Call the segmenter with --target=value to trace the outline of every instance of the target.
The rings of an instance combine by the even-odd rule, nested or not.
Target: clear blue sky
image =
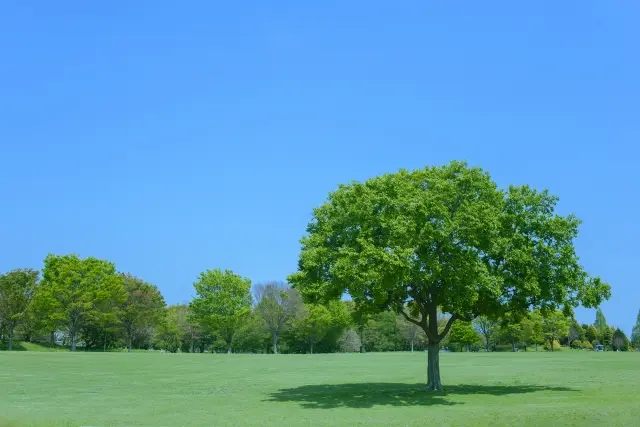
[[[447,2],[324,1],[320,2],[17,1],[7,0],[0,9],[0,272],[19,267],[40,267],[47,252],[109,258],[120,268],[157,284],[170,304],[188,300],[199,271],[217,267],[231,269],[256,281],[282,279],[295,270],[299,243],[313,209],[340,183],[403,169],[463,160],[489,170],[500,185],[528,183],[561,196],[560,212],[574,212],[585,221],[577,245],[586,269],[612,283],[613,297],[603,308],[608,321],[630,332],[640,305],[638,241],[640,125],[640,4],[634,1],[466,2],[464,6]],[[581,310],[579,320],[593,322],[594,311]]]

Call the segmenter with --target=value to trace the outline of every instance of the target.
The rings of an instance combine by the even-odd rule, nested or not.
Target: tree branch
[[[447,334],[449,333],[450,329],[456,319],[460,318],[458,314],[453,314],[449,319],[442,333],[438,335],[438,342],[446,337]]]
[[[458,319],[459,319],[466,322],[471,322],[477,318],[479,316],[477,315],[458,315]]]
[[[401,313],[405,319],[409,322],[418,326],[421,327],[426,334],[430,341],[433,337],[428,328],[425,321],[426,317],[425,318],[422,314],[422,319],[419,321],[412,318],[403,310],[402,309]]]

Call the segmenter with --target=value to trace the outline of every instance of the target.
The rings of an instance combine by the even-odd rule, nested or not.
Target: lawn
[[[422,391],[426,368],[426,355],[422,353],[307,355],[235,355],[136,353],[52,353],[26,352],[0,352],[0,426],[272,426],[293,425],[325,426],[358,425],[366,426],[487,425],[638,425],[640,418],[640,353],[557,352],[442,354],[441,365],[446,394],[429,394]]]

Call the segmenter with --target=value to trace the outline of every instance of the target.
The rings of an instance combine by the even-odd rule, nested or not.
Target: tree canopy
[[[14,331],[17,325],[26,319],[29,307],[38,285],[39,273],[37,270],[29,269],[17,269],[4,274],[0,275],[0,324],[4,324],[9,331],[9,339],[8,350],[12,350],[13,344]]]
[[[39,307],[46,312],[51,322],[57,322],[65,327],[69,332],[71,340],[71,350],[75,352],[77,335],[81,327],[89,321],[97,317],[108,301],[112,301],[120,305],[126,298],[126,293],[121,278],[116,272],[114,264],[110,262],[91,257],[82,259],[75,255],[68,255],[58,256],[50,254],[45,259],[40,292],[38,293]]]
[[[133,341],[138,333],[146,328],[149,328],[161,322],[165,315],[164,311],[166,307],[165,300],[157,287],[129,274],[121,274],[121,276],[127,296],[119,311],[119,315],[127,340],[127,346],[129,351],[131,351]]]
[[[428,389],[441,390],[438,352],[440,343],[456,320],[470,321],[480,315],[500,315],[507,312],[524,312],[535,306],[549,311],[558,307],[568,312],[580,304],[593,308],[610,295],[610,287],[597,277],[590,277],[581,267],[573,244],[580,222],[574,215],[562,216],[555,212],[557,198],[544,191],[537,191],[528,186],[511,186],[505,190],[499,189],[486,172],[461,162],[453,162],[446,166],[399,172],[341,186],[330,194],[327,201],[313,211],[313,217],[303,238],[298,271],[288,278],[307,301],[320,302],[339,298],[346,292],[351,296],[359,310],[373,312],[391,309],[424,329],[429,341]],[[437,310],[452,314],[443,331],[437,329]]]
[[[204,328],[208,328],[224,340],[227,346],[227,351],[231,353],[234,334],[244,319],[249,315],[252,303],[250,290],[251,286],[251,281],[228,270],[215,269],[206,271],[201,274],[198,281],[193,284],[197,295],[192,301],[190,306],[193,318]]]
[[[255,294],[256,300],[256,311],[263,320],[267,329],[271,335],[272,339],[273,353],[278,354],[277,346],[280,335],[290,324],[292,320],[301,307],[301,300],[298,292],[282,283],[274,282],[270,282],[256,286]]]

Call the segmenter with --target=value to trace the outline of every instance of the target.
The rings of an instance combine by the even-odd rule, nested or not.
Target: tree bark
[[[107,341],[107,337],[105,332],[103,342],[103,352],[106,352]]]
[[[278,337],[277,334],[274,333],[272,336],[273,352],[275,354],[277,354],[278,353],[277,348]]]
[[[411,345],[411,351],[413,354],[414,350],[414,343],[413,338],[410,343]]]
[[[428,332],[428,347],[427,386],[426,391],[441,391],[442,387],[440,375],[439,362],[440,335],[438,330],[437,317],[437,306],[433,305],[429,310],[428,325],[427,324]],[[455,318],[452,317],[451,322],[448,323],[448,327],[442,332],[445,337],[451,325]]]
[[[310,354],[313,354],[314,344],[312,341],[310,344]]]
[[[74,352],[76,351],[76,332],[75,327],[73,327],[70,332],[71,338],[71,351]]]
[[[12,325],[11,324],[9,331],[9,336],[8,351],[12,351],[13,345],[14,330],[14,326]]]
[[[552,337],[551,342],[551,351],[554,352],[554,340]]]
[[[428,371],[427,380],[427,391],[440,391],[442,388],[439,365],[439,343],[429,343],[428,348],[428,360],[427,373]]]
[[[131,335],[129,335],[128,340],[128,352],[132,352],[132,339]]]
[[[53,347],[55,344],[55,331],[52,331],[50,334],[50,345]]]

